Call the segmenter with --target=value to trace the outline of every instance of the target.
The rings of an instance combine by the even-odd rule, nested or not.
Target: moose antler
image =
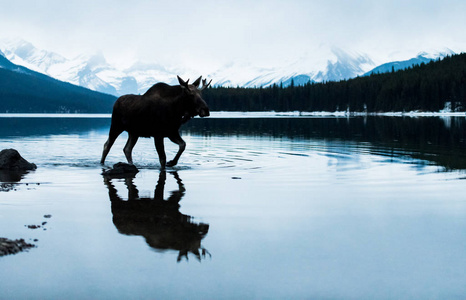
[[[196,80],[195,81],[193,84],[196,88],[198,88],[201,82],[202,76],[201,76]]]
[[[178,80],[181,86],[182,86],[189,89],[188,85],[189,83],[189,78],[186,82],[177,75]]]
[[[209,82],[209,83],[206,84],[207,81],[208,80],[204,79],[202,81],[202,87],[200,88],[200,92],[201,91],[205,89],[211,84],[212,80],[212,78]]]

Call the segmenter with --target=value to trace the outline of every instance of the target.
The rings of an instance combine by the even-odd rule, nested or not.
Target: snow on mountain
[[[109,94],[118,95],[117,88],[99,75],[103,72],[114,71],[114,68],[107,63],[102,53],[97,53],[92,55],[81,55],[71,60],[68,60],[61,64],[57,64],[51,68],[48,73],[52,76],[58,79],[89,88],[90,89]]]
[[[107,63],[102,53],[91,55],[82,55],[72,59],[67,59],[55,53],[37,49],[31,44],[22,40],[4,41],[0,43],[0,49],[4,50],[7,58],[15,63],[51,76],[60,80],[83,86],[98,91],[118,95],[129,93],[142,94],[156,82],[165,82],[169,84],[177,84],[175,76],[197,72],[180,69],[169,69],[157,64],[150,64],[139,62],[125,70],[118,70]],[[374,63],[367,56],[355,53],[349,53],[337,48],[328,49],[325,59],[321,56],[317,58],[309,54],[304,56],[289,64],[274,68],[267,68],[255,66],[248,62],[242,61],[236,61],[221,67],[205,77],[213,78],[216,86],[235,86],[249,87],[268,86],[281,83],[285,86],[291,85],[292,80],[295,85],[305,84],[310,81],[318,82],[351,78],[360,75],[374,67]]]
[[[261,85],[265,85],[269,77],[267,76],[274,70],[272,69],[260,68],[252,65],[244,61],[235,61],[237,62],[232,62],[223,66],[216,71],[206,76],[206,77],[215,79],[214,86],[227,86],[234,87],[238,86],[245,87],[254,86],[254,79],[258,79]]]
[[[421,52],[415,57],[407,60],[401,61],[396,61],[383,64],[365,73],[364,76],[367,76],[372,74],[385,73],[393,71],[392,70],[396,71],[400,70],[405,69],[414,65],[419,65],[422,63],[428,63],[433,60],[442,59],[448,56],[456,54],[453,50],[446,48],[440,51],[436,50],[425,51]]]
[[[72,59],[68,59],[56,53],[38,49],[28,42],[20,39],[0,39],[0,49],[4,51],[5,57],[14,63],[55,78],[59,80],[82,86],[97,91],[109,94],[117,95],[128,94],[140,94],[144,93],[154,84],[158,82],[164,82],[176,84],[176,74],[172,71],[168,71],[160,65],[152,64],[147,64],[140,62],[125,70],[119,70],[108,63],[101,52],[90,55],[81,55]]]
[[[337,81],[352,78],[362,74],[375,67],[375,63],[366,55],[355,53],[346,52],[338,48],[333,48],[329,50],[325,59],[320,57],[315,58],[308,54],[289,64],[275,68],[259,68],[245,62],[227,64],[216,72],[209,75],[210,78],[214,78],[216,86],[266,87],[275,84],[281,84],[288,87],[292,82],[296,85],[302,85],[308,82]]]
[[[115,95],[130,94],[143,94],[154,84],[158,82],[165,82],[169,84],[177,84],[176,74],[186,79],[197,75],[197,71],[184,68],[168,68],[158,64],[139,62],[124,70],[119,70],[108,63],[101,52],[90,55],[81,55],[72,59],[68,59],[58,54],[35,48],[31,43],[19,39],[13,40],[0,39],[0,49],[6,58],[15,64],[20,65],[63,81],[82,86],[97,91]],[[334,46],[319,50],[319,56],[307,53],[291,62],[284,62],[281,66],[273,67],[258,67],[246,61],[237,60],[223,66],[203,76],[214,80],[213,86],[246,87],[265,87],[275,84],[286,86],[293,85],[301,85],[311,82],[337,81],[378,72],[390,72],[394,66],[395,70],[406,68],[413,65],[454,54],[449,48],[441,51],[432,51],[419,53],[417,57],[404,61],[400,61],[383,64],[378,67],[368,55],[355,52],[345,51]]]
[[[446,56],[450,56],[456,54],[454,51],[448,48],[444,48],[440,50],[434,49],[432,49],[425,51],[419,53],[418,56],[421,56],[432,60],[439,59],[439,58],[442,59],[446,57]]]
[[[133,84],[137,87],[137,93],[142,94],[146,92],[151,86],[158,82],[164,82],[168,84],[178,84],[176,77],[176,72],[167,70],[166,68],[158,64],[137,62],[129,68],[123,71],[127,76],[129,78],[133,78],[134,80]],[[183,71],[178,75],[182,75]]]
[[[0,42],[0,47],[2,48],[5,55],[12,63],[26,67],[32,70],[44,73],[49,67],[58,63],[64,62],[67,59],[55,53],[37,49],[30,43],[26,41],[19,39],[2,39]]]
[[[15,65],[8,60],[1,50],[0,51],[0,68],[6,69],[10,69],[15,66]]]
[[[317,72],[317,74],[312,79],[317,82],[330,81],[336,81],[353,78],[362,74],[375,67],[375,63],[366,55],[361,54],[357,53],[349,53],[335,47],[332,51],[334,55],[334,60],[329,60],[325,69],[325,70]]]
[[[1,50],[0,53],[0,68],[16,72],[30,75],[34,75],[35,72],[24,67],[19,65],[17,65],[11,62]]]
[[[121,73],[112,77],[120,79],[113,85],[106,81],[107,78],[103,79],[99,76],[103,71],[117,73],[114,68],[107,63],[102,53],[98,53],[93,55],[82,55],[72,59],[68,59],[56,53],[38,49],[28,42],[20,39],[2,39],[0,42],[0,48],[5,53],[5,57],[15,64],[19,65],[55,78],[59,80],[82,86],[97,91],[115,95],[119,95],[118,87],[122,85],[120,83],[126,75]]]

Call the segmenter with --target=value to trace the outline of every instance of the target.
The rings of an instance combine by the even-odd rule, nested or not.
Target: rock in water
[[[103,172],[102,175],[107,176],[116,177],[120,177],[133,176],[139,172],[139,170],[133,165],[121,162],[114,164],[113,168],[109,170]]]
[[[0,152],[0,170],[11,170],[15,171],[26,170],[34,170],[37,168],[35,164],[31,163],[30,163],[21,156],[17,150],[13,149],[5,149],[1,151]]]
[[[24,239],[12,240],[10,240],[6,238],[0,238],[0,256],[8,255],[11,254],[15,254],[19,252],[27,250],[27,249],[35,247],[35,245],[27,243]]]

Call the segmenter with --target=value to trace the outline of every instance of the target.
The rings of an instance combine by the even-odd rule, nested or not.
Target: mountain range
[[[95,112],[111,112],[112,107],[116,97],[111,95],[98,92],[55,79],[49,76],[22,66],[13,63],[5,57],[5,54],[0,51],[0,113],[42,113]]]
[[[379,66],[364,74],[366,76],[373,74],[384,73],[406,69],[415,65],[419,65],[423,63],[428,63],[433,60],[442,59],[446,57],[446,56],[450,56],[456,54],[455,52],[447,48],[442,51],[425,52],[425,51],[421,52],[415,57],[407,60],[401,61],[396,61],[383,64]]]
[[[175,75],[187,73],[187,71],[167,68],[157,64],[151,64],[139,62],[124,70],[120,70],[108,63],[101,52],[90,55],[80,55],[70,60],[59,54],[37,48],[29,42],[19,39],[8,40],[0,39],[0,49],[11,63],[47,75],[56,79],[93,90],[117,96],[124,94],[142,94],[156,82],[165,82],[169,84],[177,84]],[[300,85],[311,82],[337,81],[356,77],[402,69],[454,54],[451,50],[436,51],[429,53],[423,52],[408,60],[391,62],[380,65],[376,65],[368,55],[345,51],[338,48],[330,48],[324,59],[316,59],[310,55],[306,55],[284,66],[272,68],[261,68],[246,62],[236,61],[226,65],[210,73],[205,77],[214,78],[214,86],[235,87],[265,87],[275,84],[286,86],[293,84]]]

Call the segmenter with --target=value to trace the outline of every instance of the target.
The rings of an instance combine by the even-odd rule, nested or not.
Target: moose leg
[[[110,178],[106,176],[104,176],[104,182],[107,187],[108,188],[110,201],[122,201],[122,200],[118,195],[117,191],[115,187],[112,183]]]
[[[154,200],[160,201],[164,201],[164,190],[166,179],[166,171],[162,170],[159,175],[159,178],[155,188],[154,196]]]
[[[164,170],[166,165],[166,155],[164,149],[164,144],[163,137],[154,137],[154,141],[157,153],[158,153],[161,169]]]
[[[127,185],[128,193],[128,200],[134,200],[139,198],[139,192],[136,186],[133,181],[133,178],[127,177],[124,178],[126,187]]]
[[[179,149],[173,160],[169,161],[167,164],[167,166],[171,167],[176,165],[181,155],[185,149],[186,148],[186,144],[184,140],[181,137],[178,131],[176,133],[170,136],[169,137],[169,138],[171,141],[179,146]]]
[[[110,150],[116,139],[122,132],[123,131],[116,130],[112,127],[110,128],[109,137],[105,144],[104,143],[103,151],[101,159],[101,164],[104,164],[106,158]]]
[[[131,134],[129,134],[127,142],[125,146],[124,147],[123,151],[129,164],[133,164],[132,157],[132,151],[134,147],[137,142],[139,137]]]

